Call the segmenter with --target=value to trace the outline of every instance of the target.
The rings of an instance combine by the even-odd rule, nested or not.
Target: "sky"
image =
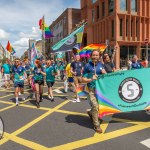
[[[39,30],[39,26],[38,24],[43,15],[45,16],[45,20],[46,24],[50,25],[51,23],[59,17],[66,8],[80,8],[80,0],[0,0],[0,42],[5,49],[8,41],[9,40],[11,44],[16,51],[15,57],[16,56],[20,57],[28,47],[29,43],[29,37],[30,39],[34,39],[36,40],[41,39],[41,30]]]

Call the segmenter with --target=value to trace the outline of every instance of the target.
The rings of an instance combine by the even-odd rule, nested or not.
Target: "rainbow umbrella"
[[[92,50],[97,49],[99,49],[101,53],[102,52],[106,49],[107,46],[103,44],[91,44],[87,46],[80,50],[79,53],[80,57],[85,57],[89,58],[92,51]]]

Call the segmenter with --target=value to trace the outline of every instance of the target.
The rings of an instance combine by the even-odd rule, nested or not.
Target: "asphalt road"
[[[15,106],[14,91],[14,87],[6,90],[4,88],[0,88],[0,116],[4,119],[5,129],[4,137],[0,141],[0,150],[26,150],[33,149],[42,150],[46,149],[55,150],[70,150],[74,149],[79,150],[140,150],[146,150],[150,149],[150,116],[143,111],[118,114],[114,115],[112,117],[107,118],[102,122],[101,126],[103,130],[103,134],[98,134],[93,130],[93,126],[91,121],[86,113],[86,109],[90,108],[89,104],[85,98],[81,100],[81,103],[74,103],[71,101],[74,94],[71,92],[63,93],[63,85],[61,82],[57,82],[54,87],[54,91],[55,101],[51,102],[47,97],[47,89],[48,88],[44,87],[44,99],[39,109],[37,109],[35,105],[35,100],[31,96],[33,92],[26,85],[25,94],[26,99],[23,103],[20,98],[20,106]],[[140,143],[145,140],[144,144]]]

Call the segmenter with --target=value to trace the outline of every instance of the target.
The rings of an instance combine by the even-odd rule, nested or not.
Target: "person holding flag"
[[[87,83],[88,88],[89,92],[90,103],[92,108],[90,109],[92,110],[88,111],[88,115],[89,115],[93,122],[95,131],[98,133],[102,133],[102,129],[100,127],[99,118],[98,120],[99,110],[99,105],[95,96],[95,80],[97,80],[99,75],[103,74],[107,73],[106,72],[102,63],[99,61],[100,57],[100,51],[98,50],[93,50],[91,54],[91,60],[93,61],[91,61],[84,66],[84,68],[82,80],[83,83]]]

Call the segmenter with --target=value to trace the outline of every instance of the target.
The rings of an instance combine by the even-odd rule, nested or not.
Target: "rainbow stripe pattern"
[[[97,89],[96,92],[96,97],[98,101],[99,105],[99,117],[101,118],[107,115],[118,113],[122,112],[118,107],[109,100],[102,95]]]
[[[86,88],[88,87],[85,85],[81,85],[77,88],[76,89],[77,93],[79,97],[82,97],[87,96],[87,92],[88,93]]]
[[[102,53],[106,48],[107,46],[103,44],[91,44],[85,47],[80,51],[79,52],[80,57],[85,57],[89,58],[92,51],[92,50],[97,49],[99,49]]]

